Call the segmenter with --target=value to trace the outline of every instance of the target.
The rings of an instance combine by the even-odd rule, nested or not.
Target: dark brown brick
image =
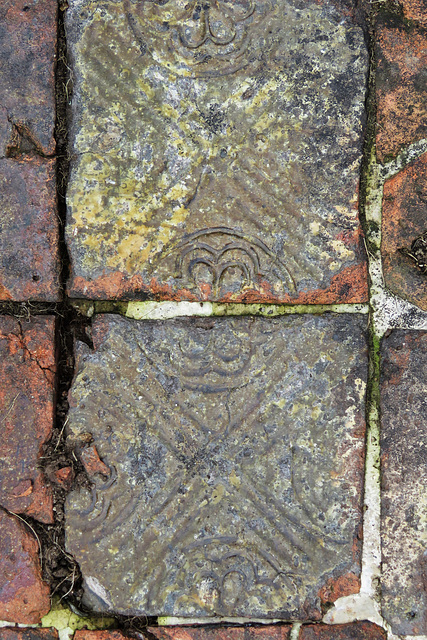
[[[135,636],[130,636],[118,630],[101,630],[99,631],[83,629],[81,630],[77,630],[74,635],[72,640],[129,640]]]
[[[387,636],[385,630],[375,624],[368,622],[358,622],[358,623],[331,625],[302,625],[300,633],[299,640],[386,640]]]
[[[58,640],[58,633],[55,629],[51,628],[12,628],[6,627],[4,628],[0,628],[0,640]]]
[[[382,432],[381,442],[382,458],[382,586],[382,614],[394,633],[400,635],[427,635],[427,554],[426,550],[427,522],[426,496],[427,476],[427,412],[425,375],[427,370],[427,332],[397,330],[385,339],[382,346],[382,371],[381,394]]]
[[[427,311],[427,279],[426,274],[416,260],[415,250],[411,248],[414,242],[421,242],[420,237],[427,229],[427,153],[391,179],[386,182],[384,189],[382,224],[382,243],[381,250],[383,261],[383,267],[386,286],[392,291],[423,309]],[[427,261],[427,252],[423,260]]]
[[[415,29],[411,26],[406,26],[395,15],[381,14],[377,27],[377,72],[376,76],[377,118],[377,156],[381,162],[396,155],[404,146],[427,136],[427,85],[426,76],[427,54],[427,36],[425,31]],[[414,12],[416,2],[412,2]]]
[[[53,135],[55,120],[54,74],[56,54],[57,0],[39,0],[35,1],[17,0],[3,0],[0,9],[0,81],[1,91],[0,130],[7,128],[9,134],[22,138],[21,143],[24,149],[43,155],[53,155],[55,148],[55,143]],[[9,139],[5,141],[0,132],[0,158],[8,154]]]
[[[290,636],[291,625],[275,626],[266,625],[258,627],[223,627],[213,628],[177,626],[173,627],[152,627],[148,630],[159,640],[288,640]]]
[[[13,300],[17,301],[30,300],[57,301],[59,296],[58,224],[56,204],[55,161],[33,158],[26,161],[6,159],[0,160],[0,300]]]
[[[38,316],[28,321],[24,320],[19,321],[9,316],[2,316],[0,322],[0,505],[13,512],[29,515],[45,523],[53,522],[52,501],[51,492],[39,467],[39,459],[42,454],[43,446],[49,439],[52,433],[55,372],[55,334],[55,318]]]
[[[39,546],[33,534],[17,517],[8,514],[0,508],[0,619],[15,623],[30,624],[39,623],[42,617],[48,612],[50,607],[49,588],[42,580],[40,563],[38,554]],[[0,630],[0,640],[33,640],[32,636],[22,636],[14,635],[14,630]],[[52,637],[50,636],[43,636],[43,640]]]

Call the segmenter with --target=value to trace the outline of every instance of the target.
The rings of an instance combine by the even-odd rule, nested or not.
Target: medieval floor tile
[[[22,0],[2,0],[0,14],[0,158],[7,156],[18,156],[22,153],[34,153],[40,155],[52,155],[55,150],[55,141],[53,136],[55,123],[55,86],[54,73],[56,60],[57,10],[57,0],[37,0],[37,2]]]
[[[56,630],[52,628],[28,628],[7,627],[3,628],[0,628],[0,640],[58,640],[58,634]]]
[[[343,6],[331,0],[270,0],[205,3],[147,2],[70,0],[67,15],[67,36],[75,82],[72,129],[73,160],[68,195],[67,240],[72,262],[71,296],[104,299],[131,298],[146,292],[163,299],[324,303],[366,301],[367,292],[365,259],[357,209],[368,56],[362,28]]]
[[[249,318],[183,319],[159,322],[139,322],[112,315],[97,316],[93,324],[93,350],[85,344],[78,344],[77,370],[70,395],[68,443],[83,460],[87,447],[98,454],[104,466],[94,466],[92,492],[85,489],[69,494],[66,505],[66,545],[83,571],[86,605],[96,610],[138,615],[229,616],[318,620],[336,581],[342,596],[359,591],[366,368],[366,319],[361,316],[291,316],[277,319]]]
[[[55,373],[55,318],[38,316],[27,319],[18,320],[9,316],[0,316],[0,505],[13,512],[28,515],[46,523],[53,522],[52,503],[52,496],[39,467],[43,446],[50,438],[53,426]]]
[[[425,635],[427,631],[427,428],[426,380],[425,376],[427,368],[427,332],[404,331],[398,330],[384,340],[382,351],[382,390],[381,401],[382,423],[382,548],[383,552],[382,569],[382,613],[396,635]]]
[[[7,159],[0,160],[0,300],[28,301],[56,301],[59,297],[58,223],[56,201],[55,160],[28,158],[22,161]]]
[[[427,137],[427,87],[425,73],[427,62],[427,35],[425,30],[417,28],[410,24],[399,15],[388,13],[390,6],[380,13],[377,25],[377,69],[376,78],[377,120],[377,156],[381,162],[397,155],[404,146],[421,139]],[[404,3],[407,11],[416,11],[417,1]]]
[[[259,627],[219,627],[215,628],[175,626],[176,627],[149,627],[149,632],[159,640],[290,640],[291,625],[264,625]]]
[[[41,619],[50,610],[49,586],[42,581],[39,557],[39,546],[34,536],[28,528],[14,516],[8,514],[0,508],[0,619],[13,623],[32,624],[39,623]],[[13,629],[9,634],[6,630],[0,629],[0,640],[33,640],[32,637],[19,637],[13,634]],[[33,639],[36,640],[51,640],[51,636],[47,636]]]
[[[375,624],[368,622],[357,622],[357,623],[333,625],[302,625],[300,633],[299,640],[387,640],[387,634],[385,630]]]
[[[386,182],[384,189],[382,224],[382,242],[381,249],[385,284],[391,291],[417,305],[427,311],[427,209],[426,205],[427,193],[427,153],[420,158],[411,164],[394,177]]]

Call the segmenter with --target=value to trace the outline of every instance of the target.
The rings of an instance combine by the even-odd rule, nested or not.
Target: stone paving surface
[[[423,138],[427,138],[427,84],[426,79],[427,57],[427,32],[410,21],[421,19],[426,22],[427,8],[422,0],[411,0],[403,3],[406,21],[397,9],[397,5],[387,4],[385,9],[381,11],[376,25],[377,63],[376,91],[377,109],[377,134],[376,139],[378,159],[382,162],[386,159],[393,157],[407,145]]]
[[[426,378],[427,364],[427,332],[395,331],[384,342],[382,352],[382,469],[383,479],[382,526],[383,567],[382,588],[382,613],[396,634],[427,635],[427,479],[427,406],[426,402],[427,392]]]
[[[307,303],[363,302],[367,299],[366,267],[357,209],[368,58],[363,31],[344,5],[327,0],[270,0],[225,2],[201,7],[197,3],[155,2],[70,0],[66,15],[68,43],[74,77],[72,137],[72,168],[68,192],[68,221],[67,240],[72,262],[71,296],[100,299],[131,298],[147,291],[159,298],[179,300],[287,301]],[[203,33],[209,26],[211,37]]]
[[[50,609],[49,586],[42,581],[39,557],[39,545],[28,527],[14,516],[8,514],[0,507],[0,619],[13,623],[30,624],[39,623],[41,619]],[[4,635],[5,631],[0,628],[0,640],[13,640],[13,633]]]
[[[227,318],[140,323],[109,315],[97,317],[93,324],[94,352],[84,344],[78,345],[77,371],[70,396],[69,443],[82,449],[93,441],[105,466],[92,476],[95,487],[92,495],[86,490],[69,494],[66,507],[66,545],[79,562],[85,581],[86,603],[96,610],[133,614],[199,616],[226,615],[294,619],[320,619],[320,590],[332,580],[348,579],[343,596],[358,590],[364,435],[364,403],[366,376],[366,318],[362,316],[303,317],[293,316],[279,319]]]
[[[45,523],[53,523],[52,498],[51,489],[39,467],[40,457],[43,451],[43,446],[49,439],[52,433],[54,410],[55,364],[55,317],[38,316],[27,319],[18,320],[9,316],[0,316],[0,505],[15,513],[25,514]]]

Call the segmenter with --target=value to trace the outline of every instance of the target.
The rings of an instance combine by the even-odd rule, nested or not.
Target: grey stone
[[[204,2],[111,0],[70,0],[67,14],[67,34],[74,80],[72,131],[73,155],[68,197],[67,241],[72,261],[71,296],[95,298],[127,298],[146,291],[167,299],[214,299],[241,301],[364,302],[368,291],[357,209],[368,56],[363,33],[344,4],[327,0],[220,0]]]
[[[321,616],[321,594],[339,579],[342,596],[358,588],[364,447],[364,407],[367,364],[364,316],[292,316],[278,319],[250,318],[182,319],[159,322],[138,322],[111,315],[96,317],[93,326],[94,351],[85,344],[78,344],[77,369],[70,396],[67,442],[78,450],[91,444],[111,471],[92,474],[93,488],[71,492],[66,502],[66,546],[80,564],[85,583],[85,602],[95,610],[140,615],[211,616],[215,615],[318,620]]]
[[[381,440],[382,460],[382,613],[395,634],[421,636],[427,634],[427,406],[426,398],[427,394],[426,374],[427,368],[427,332],[397,330],[385,339],[382,348],[382,382],[381,389],[382,435]]]

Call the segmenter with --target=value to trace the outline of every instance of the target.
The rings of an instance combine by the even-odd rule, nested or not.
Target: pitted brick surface
[[[38,316],[27,319],[18,320],[9,316],[0,316],[0,505],[15,513],[25,514],[45,523],[53,523],[52,498],[51,491],[39,467],[44,444],[48,441],[52,433],[54,409],[55,369],[55,318]]]
[[[381,447],[382,459],[382,614],[395,634],[422,636],[427,634],[427,552],[426,548],[427,530],[427,406],[426,402],[427,388],[425,375],[427,368],[427,332],[397,330],[385,339],[382,348],[382,393],[381,397],[382,429]]]
[[[41,619],[50,609],[49,587],[42,580],[39,556],[39,546],[34,536],[28,528],[14,516],[8,514],[0,507],[0,619],[11,623],[34,624],[39,623]],[[13,635],[13,631],[9,634],[0,628],[0,640],[32,640],[34,638],[24,636],[20,639]],[[38,640],[50,640],[51,636],[47,637]]]

